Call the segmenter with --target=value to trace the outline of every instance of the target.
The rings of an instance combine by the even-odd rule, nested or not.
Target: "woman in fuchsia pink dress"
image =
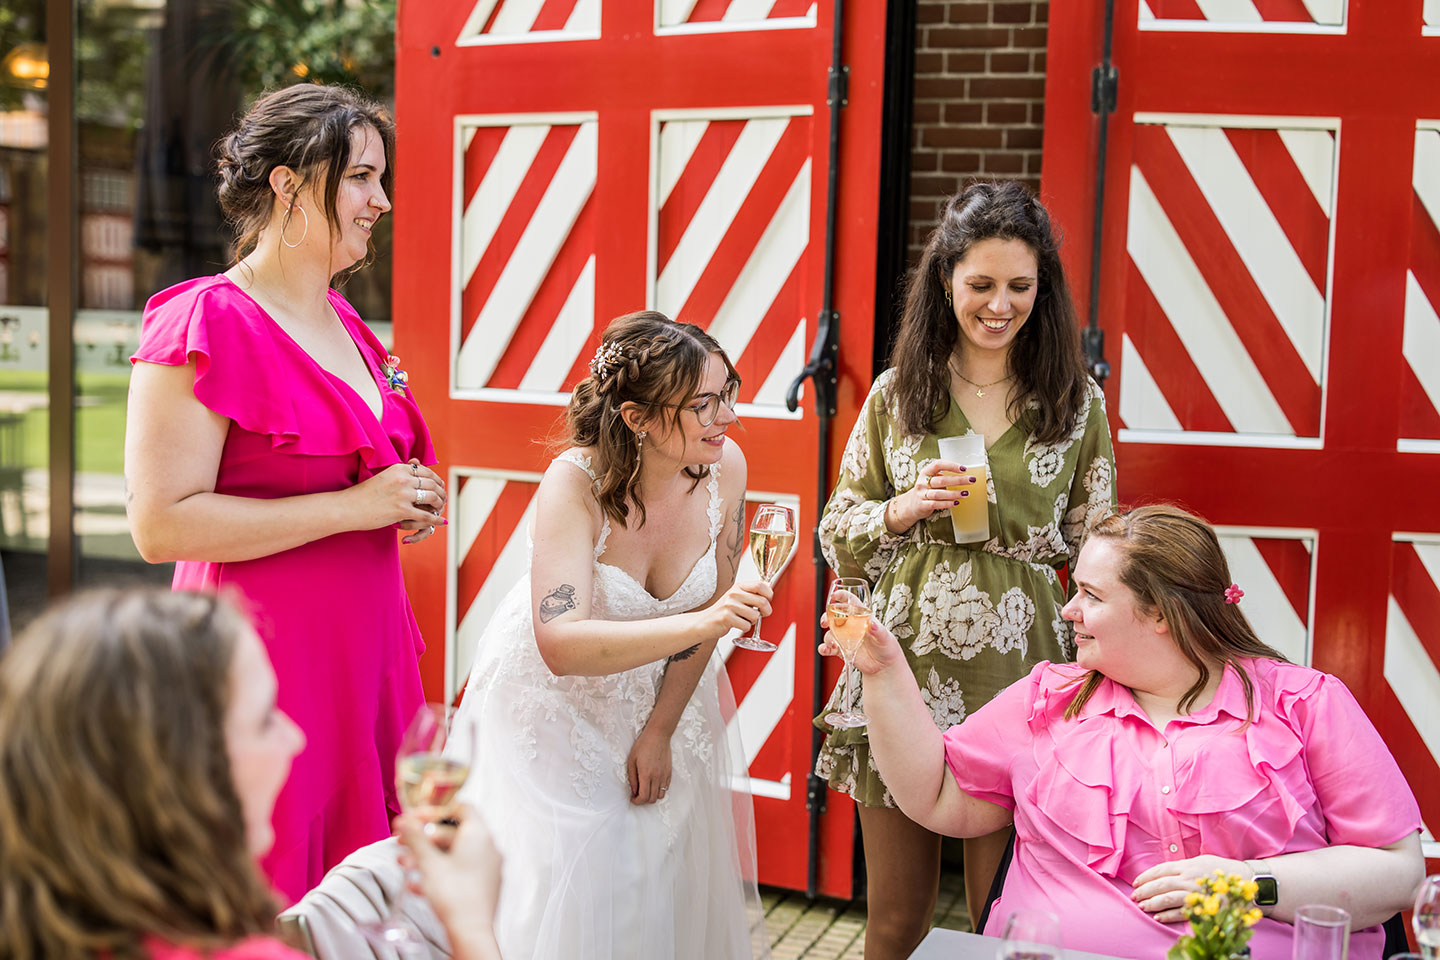
[[[224,590],[244,597],[279,677],[280,709],[299,724],[307,740],[273,813],[276,841],[262,865],[281,893],[296,900],[348,852],[387,835],[396,804],[392,761],[403,730],[423,698],[417,666],[424,645],[405,594],[398,545],[427,539],[441,522],[446,497],[426,428],[400,367],[331,284],[365,262],[374,223],[387,211],[392,128],[382,109],[341,88],[304,84],[262,97],[219,147],[222,205],[237,228],[237,262],[225,274],[179,283],[148,302],[132,377],[125,450],[131,528],[142,555],[153,562],[176,561],[175,588]]]

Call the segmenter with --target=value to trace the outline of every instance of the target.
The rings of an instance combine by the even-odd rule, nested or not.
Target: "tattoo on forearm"
[[[745,505],[743,500],[737,504],[726,545],[729,551],[732,574],[738,570],[739,562],[745,546],[744,525]]]
[[[576,587],[567,583],[560,585],[540,600],[539,607],[539,614],[542,624],[576,608],[575,593]]]
[[[669,662],[674,662],[686,660],[693,656],[699,649],[700,644],[698,643],[688,648],[677,653],[668,658]]]

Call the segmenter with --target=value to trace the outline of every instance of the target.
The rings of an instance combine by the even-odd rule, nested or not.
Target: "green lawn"
[[[123,471],[123,452],[128,371],[113,373],[78,373],[77,378],[76,439],[77,471],[119,474]],[[22,414],[20,463],[4,465],[43,469],[48,466],[49,429],[47,407],[39,406]],[[44,395],[49,375],[40,371],[0,371],[0,391],[31,392]]]

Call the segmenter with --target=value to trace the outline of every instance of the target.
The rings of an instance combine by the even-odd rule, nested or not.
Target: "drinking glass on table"
[[[1295,916],[1292,955],[1292,960],[1347,960],[1351,916],[1341,908],[1325,905],[1306,905],[1296,909]]]
[[[832,583],[827,599],[826,611],[831,637],[842,652],[844,689],[842,710],[828,712],[823,720],[833,728],[847,729],[867,725],[868,717],[862,712],[853,708],[853,659],[868,630],[872,612],[870,586],[866,580],[855,578],[839,578]]]
[[[1002,935],[1002,942],[997,954],[998,960],[1059,960],[1063,955],[1061,944],[1059,919],[1055,914],[1042,910],[1023,909],[1012,912],[1007,918]]]
[[[426,703],[421,706],[405,732],[396,756],[396,779],[398,800],[403,811],[424,821],[428,833],[455,813],[459,805],[459,793],[473,765],[476,738],[472,721],[455,719],[453,708],[437,703]],[[392,947],[403,954],[424,944],[421,934],[405,921],[404,902],[409,895],[407,882],[393,902],[387,914],[377,922],[359,925],[362,933],[375,945]]]
[[[1412,923],[1419,952],[1429,960],[1440,960],[1440,874],[1427,876],[1423,882],[1417,895],[1412,916]]]
[[[760,577],[768,583],[772,582],[784,568],[794,548],[796,535],[795,512],[787,506],[766,503],[757,509],[750,528],[750,546],[753,559]],[[733,640],[736,646],[759,651],[775,651],[777,644],[759,637],[760,622],[758,618],[750,635],[742,635]]]

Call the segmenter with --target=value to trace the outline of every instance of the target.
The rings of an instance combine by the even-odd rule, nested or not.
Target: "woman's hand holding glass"
[[[887,628],[872,615],[865,633],[856,649],[851,661],[853,666],[863,675],[872,676],[898,664],[903,667],[905,663],[904,653],[899,643]],[[822,656],[844,656],[843,651],[832,632],[827,632],[822,642],[817,649]],[[821,619],[822,626],[831,631],[830,617],[828,611]]]
[[[885,512],[887,527],[892,533],[901,533],[937,512],[958,506],[962,495],[976,495],[966,488],[976,481],[976,476],[967,473],[966,467],[952,461],[936,459],[928,462],[921,467],[913,487],[888,501]],[[958,491],[951,487],[961,487]],[[983,489],[979,495],[985,496]]]

